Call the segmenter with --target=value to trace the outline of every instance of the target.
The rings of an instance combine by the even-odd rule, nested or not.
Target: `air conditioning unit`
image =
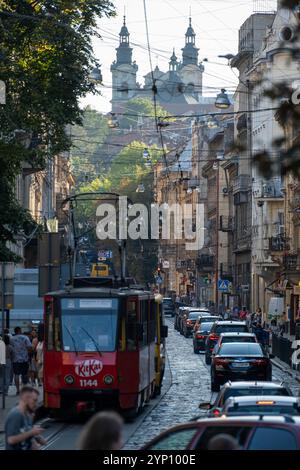
[[[223,187],[222,190],[223,194],[226,195],[227,195],[229,191],[227,187]]]

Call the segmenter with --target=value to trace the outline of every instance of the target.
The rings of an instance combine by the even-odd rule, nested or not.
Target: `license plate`
[[[243,362],[245,363],[232,363],[232,366],[236,368],[249,367],[250,364],[247,362]]]

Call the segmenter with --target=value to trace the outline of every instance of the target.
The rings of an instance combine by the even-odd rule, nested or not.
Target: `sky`
[[[237,83],[238,71],[229,67],[226,59],[217,56],[229,53],[236,54],[238,49],[238,31],[243,22],[255,11],[273,11],[276,6],[277,0],[145,0],[146,5],[151,53],[153,68],[157,65],[163,71],[168,71],[168,63],[174,47],[177,58],[181,60],[181,49],[184,45],[190,9],[191,10],[192,24],[196,34],[196,45],[199,49],[199,60],[208,59],[204,62],[205,70],[203,78],[203,95],[214,95],[222,88],[226,88],[229,92],[233,92]],[[111,89],[111,77],[110,66],[116,56],[115,48],[119,45],[119,33],[123,22],[124,8],[126,15],[126,22],[130,35],[130,39],[133,50],[133,58],[139,67],[137,77],[137,81],[143,85],[143,76],[150,71],[144,11],[144,0],[112,0],[116,8],[117,14],[115,18],[101,18],[98,23],[98,30],[103,39],[93,39],[94,54],[100,62],[104,85],[99,87],[102,96],[89,95],[82,101],[82,105],[89,105],[101,112],[106,113],[110,111]]]

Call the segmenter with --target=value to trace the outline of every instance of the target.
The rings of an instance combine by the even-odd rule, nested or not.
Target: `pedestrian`
[[[11,375],[13,356],[13,349],[10,343],[10,337],[6,334],[4,335],[5,351],[6,355],[5,374],[5,394],[8,395],[9,386],[11,382]]]
[[[230,308],[227,308],[225,312],[224,313],[224,320],[230,320],[231,316],[231,312]]]
[[[5,424],[5,444],[6,450],[38,450],[41,446],[46,444],[46,440],[41,435],[44,429],[39,426],[33,426],[33,415],[36,409],[38,400],[39,392],[31,386],[25,385],[21,390],[19,404],[8,413]]]
[[[38,336],[38,343],[36,349],[36,354],[37,370],[38,386],[41,386],[43,383],[43,356],[44,344],[43,337],[40,333]]]
[[[262,310],[261,308],[257,308],[255,316],[255,321],[258,323],[262,323]]]
[[[245,320],[246,320],[247,315],[247,311],[245,306],[243,306],[241,311],[240,312],[239,316],[240,320],[244,321]]]
[[[36,350],[38,342],[38,336],[36,330],[33,329],[30,334],[31,340],[32,350],[29,354],[29,379],[31,384],[35,386],[36,385],[37,377],[37,367],[36,354]]]
[[[14,331],[15,331],[15,335],[11,339],[11,343],[13,350],[13,369],[15,381],[17,396],[19,393],[19,378],[21,374],[22,380],[22,384],[24,385],[28,383],[29,354],[32,349],[31,343],[28,337],[22,334],[22,331],[20,327],[16,327]]]
[[[79,437],[77,448],[80,450],[107,450],[111,451],[120,450],[123,445],[122,433],[123,431],[123,420],[116,412],[99,412],[92,417],[85,426]]]
[[[216,435],[210,439],[208,443],[207,450],[242,450],[237,440],[237,439],[230,435],[228,434],[222,433]]]

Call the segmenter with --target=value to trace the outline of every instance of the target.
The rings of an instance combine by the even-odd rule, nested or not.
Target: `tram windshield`
[[[118,313],[118,299],[101,299],[74,298],[70,299],[62,299],[61,303],[62,321],[62,336],[63,350],[67,352],[105,352],[114,351],[116,347],[116,340]]]

